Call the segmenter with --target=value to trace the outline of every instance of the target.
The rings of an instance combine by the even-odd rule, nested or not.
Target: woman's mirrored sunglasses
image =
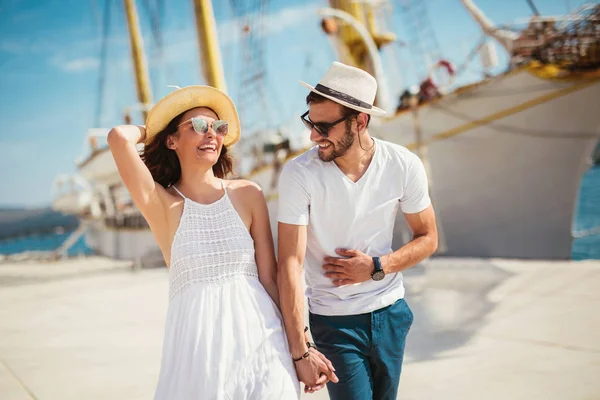
[[[226,136],[228,132],[228,122],[221,120],[214,120],[211,124],[205,119],[201,117],[194,117],[182,123],[178,127],[185,124],[191,122],[192,125],[195,132],[199,134],[207,134],[210,126],[212,129],[217,135],[222,136]]]

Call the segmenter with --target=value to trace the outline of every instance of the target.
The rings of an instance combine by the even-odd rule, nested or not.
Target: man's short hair
[[[326,101],[333,101],[315,92],[310,91],[306,98],[306,104],[310,106],[310,104],[314,103],[319,104],[317,103],[322,103]],[[355,117],[362,112],[352,109],[341,104],[337,103],[342,109],[342,115],[345,117],[351,117],[349,116]],[[368,117],[366,127],[368,128],[369,123],[372,115],[367,114]]]

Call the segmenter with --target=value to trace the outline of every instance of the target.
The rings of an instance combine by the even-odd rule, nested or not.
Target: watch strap
[[[374,264],[374,269],[373,273],[378,272],[383,270],[382,266],[381,265],[380,258],[376,256],[374,257],[372,257]]]

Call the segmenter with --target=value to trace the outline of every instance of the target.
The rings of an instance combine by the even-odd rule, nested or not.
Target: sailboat
[[[340,61],[365,69],[375,76],[379,83],[378,106],[392,111],[388,117],[373,120],[369,130],[374,136],[408,147],[422,157],[427,169],[442,240],[439,252],[450,256],[564,259],[571,257],[571,227],[578,186],[599,136],[600,116],[595,110],[600,94],[600,68],[597,33],[599,8],[587,8],[566,18],[556,32],[571,32],[579,41],[576,46],[586,54],[573,57],[557,44],[574,46],[557,35],[554,42],[530,43],[522,39],[518,60],[506,71],[469,85],[448,90],[435,84],[434,78],[440,69],[451,75],[452,67],[443,59],[433,60],[427,68],[430,73],[418,90],[407,90],[396,108],[387,95],[386,74],[378,51],[395,40],[395,33],[387,31],[378,16],[389,5],[387,1],[330,0],[330,8],[320,10],[324,35],[332,43]],[[60,195],[55,198],[55,209],[76,214],[90,222],[86,233],[87,244],[100,254],[115,258],[136,260],[140,265],[163,261],[144,220],[132,203],[107,149],[94,147],[89,156],[78,165],[78,174],[90,185],[80,193],[93,193],[93,201],[78,200],[85,206],[75,207]],[[253,157],[254,164],[243,177],[257,182],[266,194],[275,235],[277,207],[277,178],[282,165],[307,148],[290,148],[289,138],[279,137],[258,147],[238,146],[246,154],[238,154],[238,159]],[[203,69],[207,84],[225,89],[211,1],[194,0]],[[135,2],[124,0],[128,17],[139,102],[147,107],[151,105],[143,59],[141,40],[136,23]],[[472,1],[462,1],[488,36],[495,32]],[[393,241],[396,247],[410,239],[410,233],[399,216]]]

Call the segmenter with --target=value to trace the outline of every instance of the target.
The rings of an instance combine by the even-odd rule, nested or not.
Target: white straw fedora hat
[[[224,139],[224,145],[230,147],[240,139],[240,122],[236,108],[232,100],[222,91],[210,86],[196,85],[180,88],[167,95],[157,102],[148,113],[146,124],[146,143],[149,143],[152,138],[165,129],[171,120],[180,114],[194,108],[201,107],[206,107],[211,109],[217,114],[218,118],[228,123],[228,132]]]
[[[352,109],[375,116],[382,116],[387,112],[373,105],[377,90],[377,82],[375,78],[367,72],[361,69],[346,65],[339,62],[334,62],[319,83],[314,87],[302,81],[299,82],[312,91],[328,99]]]

